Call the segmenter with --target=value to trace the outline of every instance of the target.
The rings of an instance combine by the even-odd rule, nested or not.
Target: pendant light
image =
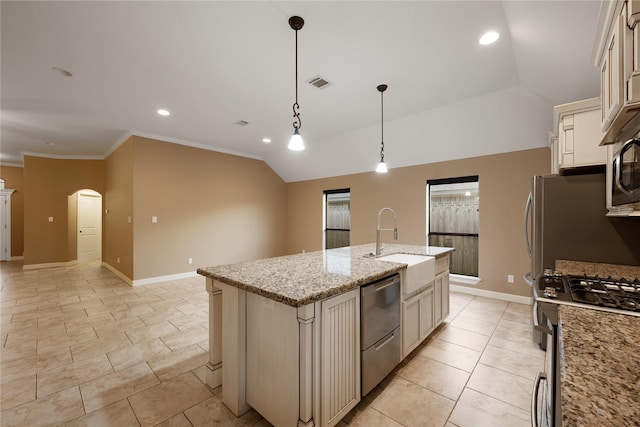
[[[299,131],[301,125],[301,121],[299,113],[298,94],[298,87],[297,44],[297,34],[304,24],[303,18],[296,16],[292,16],[288,21],[290,26],[295,32],[295,101],[293,105],[293,115],[294,119],[293,124],[294,131],[289,143],[288,148],[295,151],[300,151],[305,149],[304,143]]]
[[[387,166],[384,160],[384,141],[383,137],[384,131],[384,115],[383,98],[383,94],[385,90],[389,87],[385,84],[380,84],[382,85],[377,86],[377,90],[381,93],[381,140],[380,161],[376,168],[376,173],[387,173]]]

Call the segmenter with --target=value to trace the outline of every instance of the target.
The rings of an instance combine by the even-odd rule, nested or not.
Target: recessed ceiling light
[[[156,113],[162,116],[169,116],[170,114],[170,112],[168,110],[164,109],[158,109]]]
[[[271,139],[269,138],[263,138],[262,141],[264,143],[271,143]]]
[[[47,142],[46,145],[53,146],[57,145],[56,144],[55,142]]]
[[[494,31],[489,31],[482,35],[483,36],[479,39],[479,43],[482,45],[487,45],[491,44],[495,42],[499,39],[500,35],[500,34]]]

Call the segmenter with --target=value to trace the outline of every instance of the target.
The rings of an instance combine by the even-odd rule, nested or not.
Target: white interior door
[[[80,192],[78,196],[77,222],[78,226],[77,253],[77,258],[78,262],[84,262],[98,260],[101,258],[101,212],[102,198],[99,193],[90,193]]]

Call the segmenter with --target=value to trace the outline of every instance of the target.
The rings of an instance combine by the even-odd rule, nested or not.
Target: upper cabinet
[[[640,19],[640,0],[628,0],[624,1],[602,1],[592,58],[594,65],[599,68],[601,75],[601,97],[602,104],[600,121],[603,134],[602,144],[610,144],[616,141],[620,134],[638,127],[640,108],[640,27],[638,23]]]
[[[562,173],[563,170],[586,166],[603,165],[607,164],[607,148],[599,145],[603,135],[600,129],[601,106],[599,97],[561,105],[554,106],[554,133],[550,135],[549,142],[552,155],[552,173]]]

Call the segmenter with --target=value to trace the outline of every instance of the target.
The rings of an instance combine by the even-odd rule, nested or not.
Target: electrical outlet
[[[193,262],[192,258],[188,258],[188,264],[192,264]]]
[[[152,216],[151,221],[153,223],[157,223],[158,221],[158,220],[157,216]]]
[[[48,222],[52,223],[53,221],[54,223],[54,217],[50,216],[49,218],[48,216]]]
[[[508,283],[514,283],[514,275],[508,275],[507,278]]]

